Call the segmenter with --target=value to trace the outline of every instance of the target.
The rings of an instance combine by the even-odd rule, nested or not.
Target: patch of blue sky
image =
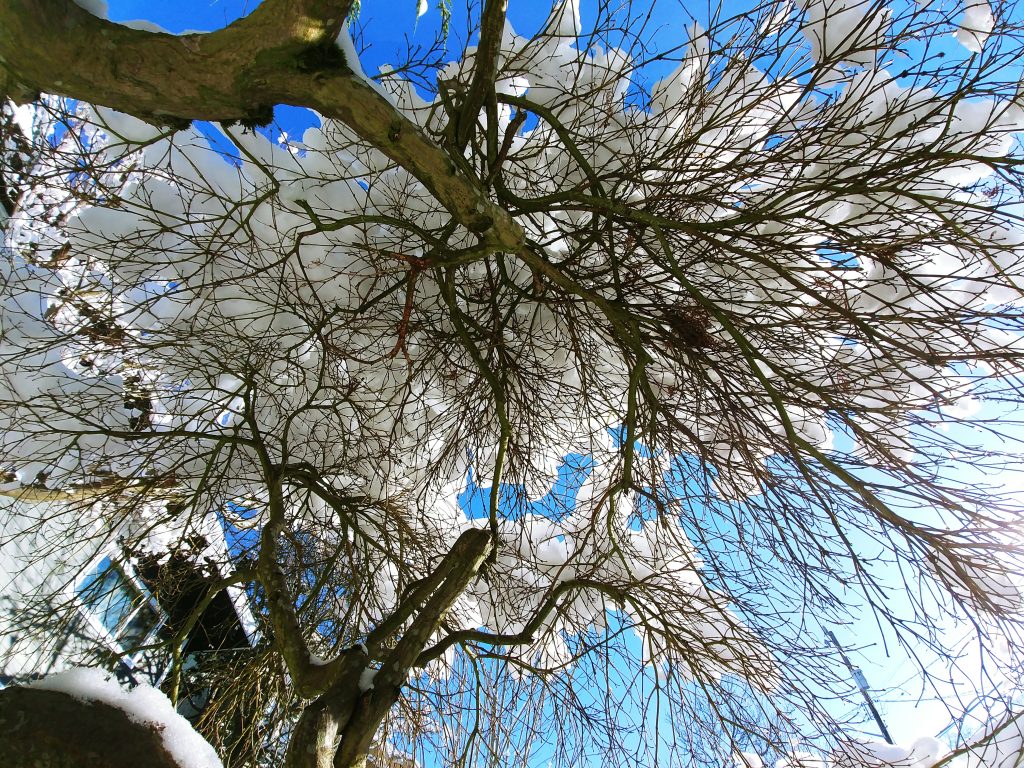
[[[233,501],[229,501],[222,510],[217,510],[216,514],[224,532],[228,553],[234,561],[246,557],[254,557],[258,551],[260,534],[258,525],[251,524],[261,515],[261,510],[256,506]]]
[[[564,458],[558,469],[556,478],[549,492],[539,499],[529,500],[522,485],[501,484],[499,491],[499,505],[504,519],[515,520],[528,515],[536,515],[559,521],[572,511],[576,494],[587,478],[594,465],[593,458],[580,454],[570,454]],[[471,470],[468,477],[467,487],[458,497],[459,504],[469,519],[487,518],[490,503],[491,487],[478,485]]]
[[[511,741],[499,764],[550,765],[559,757],[572,756],[574,765],[596,768],[612,765],[650,766],[689,765],[717,768],[728,766],[734,749],[759,754],[769,766],[782,756],[780,749],[784,744],[775,701],[737,677],[695,680],[683,664],[642,664],[642,641],[627,613],[609,609],[606,630],[565,638],[575,662],[546,674],[533,695],[517,704],[530,709],[528,715],[509,707],[500,713],[505,722],[520,722],[521,728],[501,729]],[[488,681],[503,663],[500,647],[491,654],[480,654],[474,664]],[[431,768],[447,765],[434,751],[419,755],[422,764]],[[529,752],[521,747],[532,736]]]
[[[493,736],[486,736],[486,723],[481,724],[471,710],[463,710],[469,721],[466,733],[475,732],[474,724],[485,727],[476,739],[463,745],[466,759],[460,763],[549,766],[559,756],[573,755],[575,764],[586,768],[630,764],[639,766],[659,764],[653,759],[658,732],[667,733],[667,729],[654,727],[660,685],[653,667],[642,667],[640,642],[630,625],[629,619],[617,610],[608,614],[608,629],[604,632],[565,638],[571,650],[580,658],[570,666],[548,673],[542,678],[527,679],[521,686],[501,687],[512,691],[497,714],[506,723],[518,724],[517,727],[500,727]],[[483,682],[502,679],[497,674],[506,665],[501,656],[507,649],[498,647],[477,655],[472,663]],[[446,683],[440,683],[438,693],[441,712],[466,692],[459,686],[445,690]],[[429,747],[417,755],[419,763],[430,768],[449,765],[439,752]],[[626,663],[607,654],[585,654],[593,645],[612,643]],[[422,681],[426,689],[438,684],[424,676]],[[499,734],[505,739],[504,743],[496,743]],[[524,658],[529,665],[538,659]]]
[[[255,520],[262,514],[258,506],[229,500],[224,507],[214,511],[224,534],[228,556],[233,563],[251,566],[259,555],[260,527]],[[265,593],[261,584],[255,580],[246,580],[244,586],[250,609],[256,617],[266,618]]]
[[[718,499],[710,489],[716,472],[693,455],[676,456],[666,488],[658,492],[663,504],[641,496],[630,523],[635,530],[669,509],[679,510],[678,519],[707,565],[702,574],[708,586],[735,596],[734,610],[741,616],[776,611],[800,585],[795,585],[793,573],[779,567],[779,552],[796,534],[784,526],[766,526],[758,505],[777,504],[796,510],[807,503],[798,487],[774,488],[748,502],[730,502]],[[905,669],[926,652],[878,620],[883,611],[902,618],[914,615],[913,597],[891,588],[902,579],[914,577],[887,555],[888,550],[869,530],[867,513],[862,513],[864,530],[854,523],[843,534],[887,596],[874,609],[859,590],[846,583],[839,567],[833,574],[819,574],[818,587],[838,596],[853,616],[837,627],[825,612],[801,611],[800,621],[821,638],[825,653],[824,631],[834,628],[849,652],[880,681],[893,678],[888,670]],[[503,516],[513,519],[531,513],[556,519],[571,512],[575,494],[593,465],[588,456],[568,457],[550,494],[534,502],[527,501],[521,487],[503,485],[500,497]],[[885,499],[911,520],[936,523],[936,511],[923,506],[913,490],[893,488]],[[470,518],[486,518],[490,491],[471,482],[459,500]],[[850,711],[844,697],[828,704],[837,717],[852,718],[851,726],[865,736],[878,736],[868,712]],[[938,732],[949,715],[930,706],[927,718],[916,718],[913,736]],[[888,479],[872,468],[853,461],[849,471],[866,481],[885,483]],[[653,666],[636,672],[652,692],[665,684]],[[838,450],[829,455],[842,462],[854,451],[850,435],[837,435]],[[713,692],[696,684],[688,684],[686,695],[692,706],[699,708],[701,697],[710,697]],[[622,646],[631,659],[641,658],[640,640],[631,634]],[[778,474],[793,476],[794,468],[777,457],[768,460]],[[766,742],[757,751],[770,765],[777,749]],[[746,696],[756,699],[760,694],[738,679],[730,684],[747,687]],[[823,528],[819,531],[823,544],[836,537]],[[758,589],[749,588],[752,568],[757,572]],[[658,694],[650,693],[644,707],[655,707]],[[817,683],[811,676],[802,682],[812,691]],[[850,698],[857,695],[853,680],[848,685]],[[620,615],[611,621],[621,624],[629,620]],[[656,706],[671,709],[667,698]],[[585,699],[592,694],[585,688],[579,695]],[[855,566],[851,559],[846,570],[852,573]],[[844,676],[835,660],[840,680]],[[652,723],[649,712],[642,719]],[[883,685],[878,693],[890,692]],[[790,608],[796,611],[797,597]],[[811,525],[809,517],[800,524]],[[923,704],[936,703],[934,697]]]
[[[908,743],[921,736],[936,736],[965,702],[960,698],[964,689],[974,694],[988,675],[984,670],[984,655],[978,646],[979,624],[962,612],[947,616],[949,598],[920,574],[923,562],[909,563],[916,558],[901,534],[870,525],[870,512],[856,513],[846,505],[840,510],[849,554],[840,549],[830,561],[836,566],[846,561],[846,572],[857,577],[850,583],[837,571],[821,577],[823,586],[841,601],[847,615],[831,625],[826,613],[808,612],[807,619],[822,629],[831,629],[873,685],[882,716],[897,743]],[[954,526],[950,514],[901,478],[897,478],[857,456],[853,434],[836,426],[835,449],[828,454],[860,481],[875,489],[879,498],[904,519],[921,526],[948,529]],[[940,483],[976,489],[986,486],[993,492],[1020,493],[1020,466],[1006,466],[1000,475],[981,463],[970,467],[952,457],[950,461],[929,466]],[[950,426],[949,445],[998,450],[995,434],[1019,444],[1024,432],[1020,421],[1005,422],[991,409],[974,420]],[[861,720],[857,729],[865,736],[878,737],[877,727],[856,696],[856,686],[849,680],[849,695],[831,701],[828,709],[841,718],[853,715]],[[923,423],[912,431],[910,442],[921,443],[930,427]],[[933,634],[948,651],[939,651],[926,639]],[[874,584],[866,589],[864,579]]]
[[[733,596],[738,616],[778,614],[780,624],[798,622],[805,632],[822,637],[822,654],[833,654],[823,638],[826,630],[834,630],[844,647],[875,684],[882,714],[897,741],[907,743],[922,735],[933,736],[947,724],[958,701],[954,695],[945,703],[943,697],[968,682],[969,670],[954,666],[915,636],[938,608],[938,594],[925,586],[913,590],[906,585],[922,584],[918,572],[893,553],[893,540],[872,523],[871,514],[829,498],[808,499],[798,482],[765,490],[764,494],[738,503],[718,499],[706,489],[714,472],[690,455],[677,458],[667,492],[681,508],[680,521],[706,563],[704,582]],[[913,486],[898,486],[889,475],[856,457],[853,436],[836,425],[836,448],[826,454],[863,482],[878,486],[880,498],[908,520],[925,525],[941,526],[949,522],[938,507],[926,503]],[[816,608],[801,591],[801,578],[783,567],[778,553],[796,540],[791,525],[806,527],[802,532],[822,545],[822,563],[813,576],[818,594],[828,594],[844,608],[841,616],[824,604]],[[818,691],[828,710],[850,728],[850,734],[881,738],[872,717],[858,700],[854,679],[847,680],[838,659],[833,659],[837,680],[845,681],[846,696],[822,689],[809,669],[805,679],[792,680],[811,692]],[[958,425],[953,442],[984,447],[986,440],[970,437],[971,425]],[[843,540],[816,511],[830,507],[843,521]],[[949,622],[936,630],[954,640],[970,628],[966,617],[963,623]],[[794,476],[795,469],[780,457],[767,460],[775,477]],[[970,484],[984,481],[984,470],[971,477],[951,467],[949,480]],[[789,508],[789,519],[766,518],[765,507]],[[908,692],[918,688],[918,698]],[[800,508],[812,513],[802,517]]]
[[[237,148],[217,126],[205,121],[195,121],[193,125],[198,132],[202,135],[212,149],[225,161],[236,167],[242,167],[243,161]]]
[[[68,115],[73,115],[79,104],[78,100],[66,99],[64,101],[66,111],[61,111],[57,119],[46,137],[46,140],[52,148],[58,147],[62,139],[67,135],[69,131],[76,130],[76,124],[69,120]]]
[[[208,32],[224,27],[251,11],[258,3],[251,0],[194,0],[190,2],[154,3],[149,0],[109,0],[109,19],[122,22],[141,19],[157,24],[169,32],[179,34],[188,31]]]

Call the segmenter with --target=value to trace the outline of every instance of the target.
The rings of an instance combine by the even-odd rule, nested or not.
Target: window
[[[122,652],[143,645],[148,637],[161,625],[166,617],[148,590],[123,567],[115,563],[108,557],[103,557],[80,582],[76,590],[78,600],[93,625],[105,631],[115,642]]]

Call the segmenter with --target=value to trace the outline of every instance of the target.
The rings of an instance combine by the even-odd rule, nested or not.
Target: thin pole
[[[844,663],[854,679],[866,703],[886,742],[890,744],[894,743],[871,697],[865,676],[861,670],[853,665],[831,630],[826,630],[826,636],[837,649]]]

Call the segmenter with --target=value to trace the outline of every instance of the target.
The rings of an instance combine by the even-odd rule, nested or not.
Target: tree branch
[[[535,635],[563,596],[570,591],[590,589],[606,595],[618,603],[625,603],[629,597],[625,591],[608,584],[590,579],[576,579],[563,582],[554,587],[521,630],[515,633],[494,633],[478,630],[461,630],[452,633],[433,646],[424,650],[416,660],[414,666],[422,667],[441,656],[451,647],[461,642],[474,642],[497,646],[529,645],[536,641]]]
[[[455,132],[455,144],[457,151],[462,152],[472,138],[480,110],[488,96],[493,94],[507,7],[507,0],[487,0],[482,13],[479,44],[474,55],[474,68],[473,77],[464,101],[460,107]]]
[[[269,122],[276,103],[307,107],[346,124],[360,137],[413,174],[462,225],[495,250],[516,251],[524,235],[511,216],[488,199],[478,182],[459,169],[450,156],[349,67],[335,41],[352,0],[267,0],[247,16],[214,33],[179,36],[135,30],[93,16],[69,0],[0,0],[0,89],[19,98],[44,91],[99,104],[160,124],[196,120]]]
[[[279,539],[285,529],[281,498],[271,489],[270,516],[260,538],[260,553],[257,562],[257,574],[266,594],[268,615],[274,631],[274,642],[291,675],[295,690],[302,698],[316,698],[329,691],[341,681],[347,681],[367,666],[369,658],[363,646],[350,647],[326,664],[314,663],[308,648],[295,606],[295,602],[280,564],[284,556],[280,549]]]
[[[433,593],[438,589],[447,594],[452,588],[449,582],[453,573],[458,574],[472,561],[477,548],[481,547],[482,531],[474,529],[463,533],[437,567],[428,576],[412,585],[392,614],[385,619],[369,633],[366,642],[370,658],[375,659],[381,648],[399,631],[406,620],[422,607],[425,611]],[[413,626],[422,619],[422,612],[414,622]],[[393,660],[393,651],[388,660]],[[457,592],[452,599],[458,596]]]

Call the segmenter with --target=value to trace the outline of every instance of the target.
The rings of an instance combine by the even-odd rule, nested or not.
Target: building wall
[[[168,650],[132,650],[132,646],[153,644],[168,617],[117,542],[125,522],[97,505],[87,508],[51,502],[23,502],[0,496],[0,686],[78,665],[105,667],[126,681],[158,684],[166,673],[170,662]]]
[[[67,506],[54,503],[24,503],[0,496],[0,681],[15,680],[59,670],[94,655],[96,647],[103,641],[80,613],[75,594],[78,579],[91,563],[116,544],[110,534],[88,524],[84,531],[80,520]]]

